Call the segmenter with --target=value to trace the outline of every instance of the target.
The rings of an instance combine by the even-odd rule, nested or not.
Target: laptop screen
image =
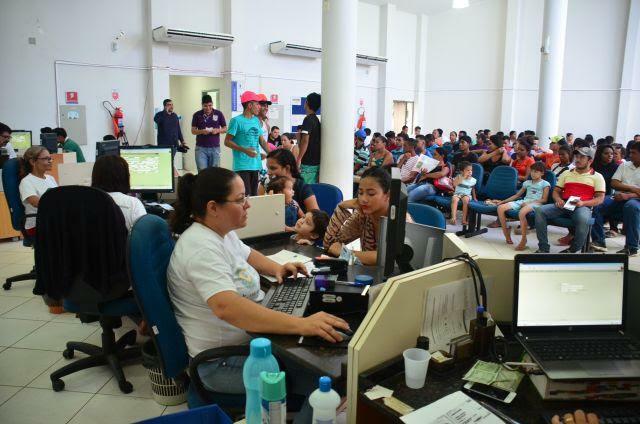
[[[517,327],[622,325],[623,312],[624,278],[625,266],[623,262],[585,263],[555,263],[536,262],[536,263],[519,263],[517,311]]]

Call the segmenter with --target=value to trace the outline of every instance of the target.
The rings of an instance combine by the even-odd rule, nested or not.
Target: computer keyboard
[[[620,339],[601,339],[597,340],[591,339],[548,340],[528,341],[528,345],[540,360],[549,361],[580,360],[584,359],[589,360],[607,359],[616,360],[640,360],[640,346],[635,342],[629,339],[622,338]]]
[[[640,406],[636,407],[598,407],[592,408],[590,405],[589,407],[581,408],[587,413],[595,413],[599,419],[599,424],[640,424]],[[551,423],[551,420],[554,415],[558,415],[562,419],[563,416],[568,413],[572,413],[576,410],[571,411],[567,410],[548,410],[543,412],[542,416],[546,421],[547,423]]]
[[[305,310],[308,302],[309,294],[309,287],[314,281],[313,277],[301,277],[303,278],[289,279],[285,280],[282,284],[271,288],[267,294],[264,305],[268,308],[274,310],[297,316],[303,316]]]

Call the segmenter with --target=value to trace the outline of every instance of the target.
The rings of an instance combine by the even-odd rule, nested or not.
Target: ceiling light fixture
[[[460,9],[469,7],[469,0],[453,0],[452,4],[452,8],[456,9]]]

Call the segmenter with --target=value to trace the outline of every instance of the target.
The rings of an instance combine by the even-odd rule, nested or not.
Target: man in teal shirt
[[[243,114],[234,117],[230,120],[224,144],[233,150],[233,171],[237,173],[242,179],[245,184],[245,196],[256,196],[258,187],[259,175],[262,166],[260,152],[260,145],[267,153],[270,151],[266,141],[264,132],[261,124],[257,116],[261,107],[259,103],[260,99],[254,92],[246,91],[241,96],[241,101],[243,108]]]
[[[64,152],[76,152],[76,159],[77,163],[81,163],[86,162],[82,151],[80,147],[76,142],[69,138],[68,138],[66,130],[63,128],[55,128],[53,133],[56,133],[58,142],[62,147]]]

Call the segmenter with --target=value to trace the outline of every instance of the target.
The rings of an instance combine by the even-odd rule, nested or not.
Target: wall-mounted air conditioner
[[[230,34],[214,33],[207,33],[168,28],[164,26],[161,26],[153,29],[153,40],[160,42],[165,42],[173,44],[189,45],[205,47],[214,49],[216,48],[229,46],[234,41],[234,37]]]
[[[276,54],[296,56],[306,57],[311,58],[321,58],[321,49],[316,47],[307,46],[290,43],[283,41],[276,41],[278,42],[273,42],[269,45],[271,53]]]
[[[360,65],[374,66],[377,65],[386,64],[388,60],[387,58],[383,57],[374,56],[370,55],[358,54],[356,56],[356,63]]]

